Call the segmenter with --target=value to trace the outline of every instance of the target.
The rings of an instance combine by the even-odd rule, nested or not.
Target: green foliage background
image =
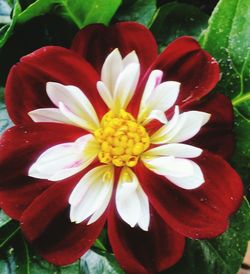
[[[244,179],[247,194],[249,184],[250,156],[250,144],[249,139],[250,131],[250,0],[222,0],[218,1],[194,0],[173,1],[163,0],[93,0],[89,1],[81,0],[1,0],[0,8],[0,86],[0,133],[12,125],[4,105],[4,86],[9,69],[22,56],[44,45],[59,45],[68,47],[73,37],[78,30],[91,23],[101,23],[108,24],[113,22],[130,20],[139,22],[150,28],[157,40],[160,52],[172,39],[182,35],[190,35],[196,37],[200,42],[203,48],[210,52],[221,65],[222,78],[216,88],[216,92],[224,93],[232,100],[235,116],[235,125],[234,129],[237,142],[235,151],[231,163]],[[69,266],[58,268],[42,260],[23,239],[18,224],[0,211],[0,273],[7,274],[48,274],[52,273],[69,274],[89,273],[93,274],[110,273],[123,273],[110,250],[105,230],[90,251],[77,262]],[[250,238],[250,213],[248,201],[245,199],[239,211],[232,217],[230,227],[223,235],[211,240],[187,240],[185,253],[180,262],[163,273],[170,274],[236,274],[239,268],[246,250],[247,242]]]

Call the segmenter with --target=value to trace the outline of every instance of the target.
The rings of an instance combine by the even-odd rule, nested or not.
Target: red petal
[[[8,214],[11,218],[15,219],[19,219],[21,216],[23,212],[30,204],[33,200],[49,187],[53,184],[53,182],[34,179],[30,182],[26,182],[26,184],[21,183],[20,186],[16,186],[9,188],[0,190],[0,204],[1,208],[6,212],[4,213]]]
[[[86,222],[79,224],[74,224],[70,222],[69,215],[69,208],[68,199],[73,188],[80,178],[80,176],[78,175],[57,183],[56,183],[36,199],[25,211],[21,219],[21,227],[26,237],[38,251],[40,255],[50,262],[57,265],[64,265],[72,263],[82,256],[91,246],[98,236],[101,231],[107,216],[104,214],[101,218],[91,225],[87,225]]]
[[[1,207],[13,218],[18,219],[23,211],[32,201],[32,200],[52,184],[47,181],[41,180],[27,176],[30,167],[41,153],[50,147],[61,143],[73,141],[87,133],[84,130],[70,125],[57,124],[53,123],[31,123],[20,126],[15,126],[9,129],[1,136],[0,143],[0,186],[2,187],[0,190],[0,199]]]
[[[215,94],[209,97],[203,99],[205,100],[198,101],[186,107],[182,110],[185,111],[192,109],[193,110],[203,111],[211,114],[211,117],[209,121],[195,137],[188,141],[189,144],[206,149],[226,159],[230,157],[233,151],[235,143],[232,129],[233,125],[233,110],[231,102],[225,95],[219,94]]]
[[[157,273],[175,264],[182,256],[185,242],[184,237],[173,231],[160,217],[153,208],[151,211],[149,231],[146,232],[138,227],[131,228],[128,224],[121,220],[115,209],[109,214],[108,223],[108,233],[112,248],[116,258],[126,273]]]
[[[163,177],[155,174],[151,172],[142,165],[137,168],[136,172],[144,190],[147,194],[151,203],[166,222],[176,231],[185,236],[192,238],[209,238],[214,237],[224,232],[228,226],[228,219],[239,207],[243,197],[243,186],[239,175],[221,158],[207,152],[203,152],[201,156],[195,160],[201,168],[204,174],[205,182],[201,187],[193,190],[188,190],[182,189],[174,185]]]
[[[6,102],[8,111],[12,120],[17,124],[31,121],[30,117],[26,114],[30,111],[39,108],[50,107],[54,107],[54,106],[48,97],[46,91],[46,82],[53,81],[66,85],[74,85],[80,88],[87,96],[101,117],[106,112],[107,108],[96,90],[96,83],[99,78],[95,71],[87,62],[71,51],[60,47],[51,46],[39,49],[21,59],[20,63],[13,66],[8,77],[6,87]]]
[[[142,79],[135,95],[132,99],[128,107],[128,109],[132,112],[134,116],[137,116],[138,111],[145,85],[151,71],[157,69],[161,70],[164,72],[162,81],[177,81],[181,83],[180,92],[177,100],[175,104],[180,106],[184,106],[189,103],[198,100],[210,92],[214,88],[220,77],[220,72],[218,64],[207,52],[200,48],[200,46],[196,40],[191,37],[184,36],[175,40],[167,46],[167,47],[158,57],[147,72]],[[148,127],[153,131],[159,127],[161,123],[153,121]],[[170,113],[173,109],[171,107]]]
[[[188,102],[196,100],[204,96],[214,88],[220,77],[220,73],[218,63],[205,51],[201,49],[197,41],[191,37],[184,36],[177,39],[170,43],[164,51],[160,55],[150,69],[161,69],[164,73],[163,81],[173,80],[181,83],[181,90],[176,104],[181,105]]]
[[[72,43],[72,49],[78,53],[95,67],[98,72],[100,73],[103,63],[107,56],[113,49],[118,48],[123,57],[135,49],[140,61],[142,74],[148,68],[157,56],[157,45],[154,38],[149,30],[144,27],[144,26],[134,22],[121,22],[109,27],[99,24],[90,25],[78,32]]]
[[[57,144],[74,141],[81,136],[85,135],[86,131],[80,128],[74,126],[54,123],[32,123],[20,126],[15,126],[7,130],[2,136],[0,140],[0,186],[7,187],[11,187],[14,185],[18,186],[36,181],[38,180],[27,176],[29,168],[36,160],[39,155],[47,149]]]

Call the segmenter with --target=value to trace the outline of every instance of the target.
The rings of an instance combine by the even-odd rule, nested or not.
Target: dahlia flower
[[[54,46],[43,47],[24,57],[11,70],[6,85],[6,103],[9,114],[15,125],[3,134],[0,141],[0,167],[1,189],[0,194],[1,206],[11,217],[20,221],[22,231],[27,239],[45,259],[59,266],[74,262],[90,248],[106,224],[111,247],[122,268],[128,273],[156,273],[176,263],[182,256],[186,237],[197,239],[215,237],[227,229],[229,216],[238,208],[242,199],[242,184],[239,177],[226,161],[233,149],[232,124],[233,119],[230,101],[222,94],[208,95],[220,78],[218,63],[191,37],[182,37],[174,41],[158,56],[156,41],[149,31],[138,23],[126,22],[107,27],[97,24],[86,27],[77,34],[70,49]]]

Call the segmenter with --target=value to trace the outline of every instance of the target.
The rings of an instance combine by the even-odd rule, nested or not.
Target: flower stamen
[[[94,135],[97,141],[100,145],[100,151],[98,157],[101,163],[112,164],[118,167],[127,166],[132,167],[136,165],[141,154],[149,147],[150,143],[150,139],[145,129],[142,125],[138,124],[134,117],[129,113],[122,109],[117,113],[110,111],[103,116],[101,123],[101,127],[94,132]]]

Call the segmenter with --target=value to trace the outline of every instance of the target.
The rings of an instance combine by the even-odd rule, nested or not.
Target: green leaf
[[[151,30],[155,36],[161,50],[171,41],[180,36],[187,35],[198,37],[201,31],[207,27],[208,15],[204,13],[198,8],[194,6],[188,4],[175,2],[171,2],[164,5],[160,7],[157,14],[154,19],[152,23]]]
[[[229,229],[223,235],[211,240],[187,240],[187,243],[184,255],[180,262],[176,264],[173,268],[164,272],[164,274],[177,274],[181,273],[190,274],[198,273],[207,274],[235,274],[238,272],[247,248],[247,243],[250,238],[250,208],[246,199],[244,201],[239,211],[232,217]]]
[[[0,229],[4,226],[8,224],[11,220],[11,218],[4,213],[3,210],[0,210]]]
[[[77,26],[79,29],[91,23],[99,23],[108,24],[111,19],[119,6],[122,0],[104,0],[106,1],[98,0],[88,1],[76,0],[72,1],[68,0],[50,0],[46,1],[42,0],[36,0],[25,9],[23,11],[18,1],[16,1],[13,14],[12,21],[8,29],[7,29],[1,34],[0,39],[0,48],[4,45],[9,38],[13,31],[16,25],[24,24],[33,18],[43,15],[49,12],[52,12],[65,18]]]
[[[107,0],[103,1],[99,0],[88,1],[78,0],[73,1],[67,0],[41,0],[31,1],[17,0],[15,4],[11,24],[3,26],[0,30],[0,63],[1,69],[0,80],[0,84],[4,86],[9,71],[12,65],[19,61],[21,57],[41,47],[48,45],[56,45],[69,47],[72,40],[78,29],[92,23],[99,23],[108,24],[116,11],[120,4],[121,0]]]
[[[7,112],[6,107],[4,101],[4,89],[2,88],[0,88],[0,134],[12,125],[12,123]]]
[[[28,249],[29,253],[30,267],[30,272],[26,274],[80,274],[84,273],[81,270],[80,261],[78,261],[74,263],[67,266],[59,267],[56,266],[49,263],[38,256],[33,253],[35,252],[30,249]]]
[[[17,1],[16,3],[13,10],[12,20],[9,26],[10,27],[3,27],[4,29],[2,30],[1,28],[0,37],[0,48],[4,45],[13,32],[13,30],[17,21],[17,19],[19,15],[21,12],[21,8],[19,3]]]
[[[3,251],[2,249],[2,255],[0,255],[0,273],[9,274],[70,274],[101,274],[105,273],[120,274],[124,274],[117,263],[113,255],[109,253],[105,253],[104,255],[100,255],[92,251],[88,251],[81,259],[74,263],[67,266],[59,267],[49,263],[38,256],[34,252],[27,244],[20,233],[15,237]]]
[[[0,273],[9,274],[70,274],[82,274],[81,266],[79,261],[70,265],[62,267],[58,267],[54,265],[49,263],[38,256],[34,252],[28,245],[24,239],[21,233],[17,233],[8,241],[8,245],[5,245],[5,248],[1,250],[0,261]]]
[[[246,118],[238,109],[239,108],[235,108],[235,125],[234,130],[236,137],[237,140],[235,152],[233,156],[232,162],[233,166],[235,166],[245,182],[247,187],[249,186],[249,182],[250,158],[250,146],[249,142],[250,130],[250,119]],[[250,105],[248,101],[248,109]]]
[[[10,20],[10,15],[11,9],[9,5],[4,1],[0,1],[0,25],[4,24],[9,23],[11,19]]]
[[[135,21],[139,23],[146,25],[144,26],[149,26],[157,9],[155,0],[146,0],[148,1],[142,0],[134,0],[136,1],[132,1],[126,2],[125,0],[122,6],[121,5],[115,16],[115,20],[118,21]]]
[[[23,237],[18,223],[12,220],[1,211],[0,212],[0,273],[9,274],[80,274],[84,273],[95,274],[109,273],[118,274],[122,274],[124,273],[119,266],[114,256],[101,246],[96,246],[93,248],[98,249],[98,253],[91,250],[86,253],[81,259],[70,265],[62,267],[58,267],[49,263],[38,256],[34,251],[27,243]],[[105,230],[98,243],[100,244],[103,239],[107,236]]]
[[[83,1],[79,0],[75,1],[67,0],[56,0],[61,8],[59,9],[59,13],[67,18],[69,18],[79,27],[77,28],[82,28],[87,25],[93,23],[99,23],[108,24],[122,1],[118,0],[104,0],[106,1],[101,0]]]
[[[2,227],[1,226],[0,235],[0,249],[1,249],[6,246],[5,245],[9,243],[14,236],[19,232],[20,228],[17,222],[13,221],[10,222]]]
[[[107,252],[103,252],[103,255],[98,254],[90,250],[85,254],[81,260],[81,264],[83,272],[83,273],[88,274],[93,274],[91,273],[98,274],[108,273],[117,274],[122,274],[124,273],[122,269],[119,266],[117,262],[114,257],[114,255]]]
[[[209,27],[203,34],[201,41],[204,48],[211,53],[220,64],[222,74],[222,78],[217,87],[217,91],[222,92],[231,98],[235,112],[235,130],[237,143],[232,163],[241,174],[244,179],[247,179],[250,166],[250,144],[249,140],[250,126],[250,34],[250,5],[249,0],[221,0],[216,7],[209,21]]]

